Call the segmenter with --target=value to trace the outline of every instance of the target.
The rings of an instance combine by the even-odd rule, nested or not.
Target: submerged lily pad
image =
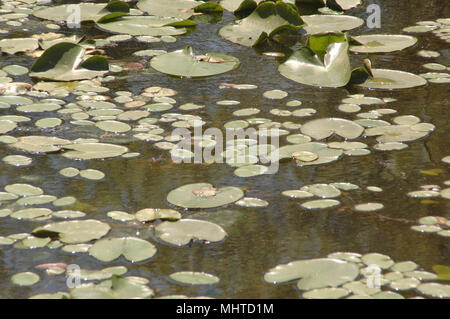
[[[187,184],[171,191],[167,197],[167,201],[174,205],[186,208],[208,208],[217,207],[229,204],[241,199],[244,195],[243,191],[239,188],[229,186],[216,189],[210,183],[196,183],[194,184]]]
[[[174,273],[169,276],[171,279],[184,284],[193,285],[210,285],[218,283],[220,280],[218,277],[207,273],[202,272],[182,271],[183,272],[178,272]]]
[[[151,67],[160,72],[176,76],[197,77],[209,76],[224,73],[232,70],[239,65],[239,61],[237,58],[227,55],[219,53],[207,53],[203,55],[195,55],[191,47],[188,46],[183,49],[171,52],[154,57],[150,62]]]
[[[318,259],[304,260],[291,262],[287,264],[283,264],[269,270],[264,276],[264,281],[271,283],[282,283],[301,278],[297,283],[297,287],[302,290],[306,290],[329,287],[336,287],[348,282],[352,281],[359,275],[359,269],[357,265],[338,259],[322,258]]]
[[[90,255],[102,261],[109,262],[116,259],[122,255],[128,260],[132,262],[139,262],[153,257],[156,253],[156,247],[149,242],[139,238],[133,237],[123,237],[121,238],[108,238],[100,240],[94,243],[89,250]]]
[[[83,243],[91,240],[100,238],[107,234],[110,229],[108,224],[92,219],[87,220],[71,221],[66,221],[48,224],[37,228],[32,231],[32,234],[37,237],[58,237],[59,240],[65,243]]]
[[[103,75],[109,71],[108,61],[105,57],[96,55],[90,57],[83,61],[81,60],[85,54],[85,48],[82,46],[77,44],[66,42],[56,44],[45,51],[35,62],[31,68],[29,76],[32,77],[49,80],[64,81],[70,81],[95,78],[94,77]]]
[[[182,219],[178,221],[174,222],[165,221],[155,227],[155,232],[156,236],[165,242],[178,246],[183,246],[188,244],[193,240],[198,240],[210,242],[218,242],[223,240],[228,235],[223,228],[216,224],[206,221],[191,219]]]

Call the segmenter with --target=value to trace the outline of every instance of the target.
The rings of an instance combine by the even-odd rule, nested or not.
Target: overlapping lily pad
[[[156,247],[149,242],[139,238],[133,237],[123,237],[121,238],[108,238],[100,240],[94,243],[89,250],[90,255],[102,261],[109,262],[116,259],[122,255],[128,260],[132,262],[139,262],[153,257],[156,253]]]
[[[306,290],[329,287],[335,287],[354,280],[359,275],[359,268],[354,264],[339,259],[324,258],[320,259],[303,260],[291,262],[287,264],[283,264],[269,270],[264,276],[264,281],[271,283],[282,283],[301,278],[297,283],[297,287],[302,290]]]
[[[324,118],[310,121],[302,125],[300,129],[302,133],[311,137],[318,140],[324,139],[331,136],[335,134],[347,139],[354,139],[358,137],[363,133],[364,129],[362,126],[352,121],[340,118]]]

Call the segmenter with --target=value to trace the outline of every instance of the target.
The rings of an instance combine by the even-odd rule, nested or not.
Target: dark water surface
[[[337,111],[340,100],[349,94],[362,93],[368,96],[397,98],[395,102],[380,106],[396,109],[399,115],[415,115],[437,127],[426,139],[410,143],[407,150],[390,152],[374,152],[367,156],[342,158],[336,162],[322,166],[298,167],[293,163],[282,163],[277,174],[243,178],[233,175],[233,168],[226,165],[173,164],[166,151],[159,151],[146,142],[133,142],[127,145],[131,150],[142,154],[139,158],[84,161],[72,161],[57,155],[31,155],[34,161],[30,167],[16,168],[0,163],[0,187],[19,182],[40,186],[48,195],[77,197],[88,217],[108,222],[113,229],[109,236],[140,233],[141,237],[155,243],[159,253],[149,262],[132,264],[122,259],[109,263],[102,263],[84,253],[74,255],[46,248],[22,250],[7,246],[0,247],[0,298],[23,298],[42,292],[66,291],[64,276],[47,276],[30,288],[19,288],[11,283],[10,278],[14,273],[33,270],[34,265],[49,262],[62,262],[79,265],[86,269],[100,269],[108,266],[123,265],[129,269],[128,274],[147,277],[157,296],[172,294],[201,295],[223,298],[298,298],[301,294],[292,284],[275,286],[261,280],[267,270],[281,263],[302,259],[319,258],[336,251],[348,251],[362,253],[377,252],[389,255],[396,261],[412,260],[429,272],[434,264],[448,265],[450,261],[449,239],[433,234],[426,234],[409,230],[418,218],[429,215],[449,217],[450,200],[441,199],[437,204],[421,204],[419,199],[411,199],[406,194],[426,184],[439,184],[450,179],[448,165],[440,160],[450,154],[450,105],[448,84],[430,84],[418,88],[390,91],[368,90],[357,88],[319,89],[298,84],[279,75],[275,60],[257,54],[253,49],[236,45],[217,36],[218,28],[233,21],[233,15],[225,13],[222,21],[216,24],[199,23],[194,33],[178,37],[175,43],[142,44],[135,40],[122,43],[106,52],[115,60],[137,61],[142,58],[130,57],[132,52],[142,49],[163,49],[171,51],[189,44],[198,52],[222,52],[239,58],[242,64],[232,72],[201,79],[182,79],[164,75],[150,69],[140,73],[125,71],[126,78],[106,85],[112,88],[111,92],[124,89],[139,95],[144,87],[155,86],[177,89],[177,106],[189,102],[207,105],[204,109],[187,113],[200,115],[207,123],[206,127],[223,127],[223,123],[237,118],[230,114],[239,108],[256,107],[262,110],[257,116],[270,118],[274,121],[304,123],[311,118],[275,117],[268,112],[273,108],[284,108],[287,99],[297,99],[303,102],[302,107],[314,107],[318,112],[313,118],[337,116],[352,119],[357,117]],[[165,199],[169,191],[182,185],[197,182],[208,182],[218,186],[232,185],[246,187],[246,196],[264,199],[271,204],[265,208],[241,208],[234,205],[200,212],[186,211],[183,217],[196,216],[219,222],[229,235],[223,243],[209,244],[194,243],[187,247],[177,248],[157,242],[148,226],[113,221],[105,215],[110,210],[120,210],[132,213],[147,207],[171,207]],[[365,26],[352,30],[351,34],[401,33],[401,29],[423,20],[433,20],[449,16],[448,1],[385,0],[377,2],[381,5],[381,29],[369,29]],[[403,70],[417,74],[428,72],[422,65],[428,62],[439,62],[449,66],[449,45],[430,33],[416,34],[419,43],[403,51],[370,56],[374,67]],[[342,203],[341,208],[310,212],[300,207],[300,201],[281,196],[282,191],[311,183],[351,182],[361,186],[360,190],[346,192],[339,199]],[[167,279],[171,273],[186,270],[209,272],[221,278],[220,283],[212,287],[187,287],[174,284]],[[68,166],[99,169],[106,174],[106,178],[98,182],[75,178],[64,178],[57,171]],[[4,217],[0,222],[0,235],[28,232],[44,222],[26,222]],[[380,201],[386,208],[376,213],[358,213],[350,209],[354,204]],[[218,89],[220,82],[256,84],[259,88],[252,90]],[[282,89],[290,94],[285,100],[268,100],[261,93],[272,89]],[[30,67],[34,59],[1,56],[0,61],[5,65],[15,63]],[[437,59],[422,58],[415,54],[422,49],[439,51],[442,56]],[[240,100],[239,106],[218,106],[215,102],[226,99]],[[435,176],[421,174],[420,170],[442,168],[444,173]],[[366,19],[365,5],[348,13]],[[363,189],[371,184],[381,187],[384,192],[374,193]],[[366,56],[351,54],[354,67]],[[0,144],[0,158],[12,152],[5,146]],[[89,29],[89,34],[104,34],[96,29]],[[0,110],[0,115],[11,114],[11,110]],[[63,131],[57,131],[59,137],[69,136]],[[373,106],[362,106],[364,112]],[[151,159],[162,156],[156,163]]]

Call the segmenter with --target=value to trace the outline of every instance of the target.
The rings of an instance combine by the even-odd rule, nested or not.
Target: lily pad
[[[402,71],[385,69],[371,69],[373,74],[373,78],[367,78],[365,82],[357,85],[367,88],[376,89],[384,89],[388,90],[409,88],[426,85],[427,81],[423,78],[414,74]]]
[[[201,77],[214,75],[224,73],[232,70],[239,65],[239,60],[231,56],[219,53],[207,53],[203,55],[195,55],[191,47],[188,46],[182,49],[157,56],[150,61],[150,66],[160,72],[176,76],[197,77]]]
[[[308,39],[309,46],[295,51],[287,60],[278,67],[280,74],[296,82],[308,85],[324,87],[340,87],[344,86],[349,82],[351,75],[351,71],[350,62],[348,54],[348,43],[343,35],[333,35],[326,34],[322,35],[312,36]]]
[[[36,284],[40,279],[39,275],[36,274],[32,272],[20,272],[22,273],[18,273],[14,274],[11,278],[11,281],[15,284],[21,286],[30,286]]]
[[[356,36],[352,37],[355,41],[360,43],[360,45],[354,45],[350,46],[350,50],[354,52],[363,53],[370,53],[391,52],[405,49],[406,48],[412,46],[417,42],[417,38],[411,36],[403,35],[391,35],[374,34],[370,35],[366,35]]]
[[[152,16],[127,16],[122,18],[108,20],[97,24],[98,27],[104,30],[112,32],[121,33],[138,36],[174,36],[183,34],[187,32],[186,27],[194,26],[195,22],[191,20],[185,20],[177,18],[173,18]]]
[[[307,33],[311,35],[315,34],[319,34],[333,32],[339,32],[351,30],[361,26],[365,21],[356,17],[345,15],[308,15],[306,16],[301,16],[306,25],[303,27]]]
[[[327,138],[334,134],[338,135],[347,139],[354,139],[358,137],[363,133],[364,129],[362,126],[354,122],[345,119],[337,118],[324,118],[310,121],[302,125],[300,129],[302,133],[311,137],[317,140],[319,140]]]
[[[61,155],[68,158],[77,159],[82,159],[86,160],[91,159],[98,159],[114,157],[122,155],[127,152],[128,152],[128,148],[124,146],[105,143],[75,143],[77,144],[64,145],[65,149],[71,149]]]
[[[348,282],[352,281],[359,275],[359,268],[354,263],[350,263],[339,259],[323,258],[319,259],[304,260],[291,262],[287,264],[283,264],[269,270],[264,276],[264,281],[271,283],[282,283],[301,278],[297,283],[297,287],[302,290],[306,290],[329,287],[336,287]]]
[[[39,47],[38,40],[34,38],[6,38],[8,39],[4,39],[0,40],[0,48],[1,52],[4,52],[10,54],[14,54],[18,52],[24,52],[33,51],[37,49]]]
[[[83,61],[82,60],[85,53],[85,48],[82,46],[77,44],[66,42],[56,44],[45,51],[35,62],[31,68],[29,76],[41,79],[61,81],[70,81],[88,79],[103,75],[109,71],[108,61],[105,57],[97,55],[92,56]]]
[[[342,288],[321,288],[319,289],[314,289],[304,293],[303,294],[302,296],[307,299],[338,299],[346,296],[350,293],[349,290]]]
[[[116,259],[122,255],[128,260],[132,262],[139,262],[153,257],[156,253],[156,247],[149,242],[139,238],[133,237],[124,237],[120,238],[108,238],[97,241],[93,244],[89,250],[89,254],[97,259],[105,262],[109,262]]]
[[[131,277],[124,277],[113,275],[111,279],[95,284],[93,283],[83,284],[77,287],[70,289],[70,294],[72,298],[77,299],[139,299],[152,297],[154,294],[153,290],[141,282],[135,280]]]
[[[136,219],[141,222],[151,222],[159,219],[161,220],[165,220],[174,221],[178,220],[182,217],[180,213],[178,211],[171,209],[163,209],[148,208],[140,210],[136,213]]]
[[[32,162],[32,158],[20,155],[10,155],[3,157],[1,160],[7,164],[15,166],[27,166],[31,164]]]
[[[166,242],[176,246],[183,246],[188,244],[193,240],[198,240],[210,242],[218,242],[223,240],[228,235],[223,228],[216,224],[206,221],[191,219],[182,219],[175,222],[164,221],[155,227],[155,233],[157,237]]]
[[[195,8],[204,3],[203,1],[189,0],[167,0],[162,2],[158,0],[141,0],[137,2],[137,7],[141,10],[155,16],[169,17],[173,17],[186,19],[192,16],[195,12]]]
[[[382,269],[387,269],[393,265],[394,265],[394,262],[389,256],[378,253],[370,253],[362,256],[361,259],[363,263],[369,266],[372,265],[376,265],[380,267]]]
[[[10,193],[13,194],[21,196],[30,196],[41,195],[43,194],[43,190],[41,188],[37,187],[27,184],[15,183],[17,184],[10,184],[5,186],[5,191]]]
[[[280,2],[275,2],[265,1],[257,6],[250,15],[241,20],[237,20],[235,24],[230,24],[223,27],[219,30],[219,35],[229,41],[246,46],[252,46],[258,43],[261,36],[270,37],[273,32],[277,32],[282,27],[288,26],[295,30],[299,28],[303,23],[295,7],[291,4]]]
[[[218,277],[207,273],[202,272],[182,271],[183,272],[178,272],[174,273],[169,276],[172,280],[185,284],[192,285],[210,285],[218,283],[220,280]]]
[[[110,229],[108,224],[92,219],[87,220],[71,221],[65,221],[48,224],[37,228],[32,231],[32,234],[37,237],[56,237],[62,242],[71,244],[76,243],[82,243],[90,241],[94,239],[98,239],[107,234]]]
[[[71,21],[73,13],[80,13],[80,20],[78,23],[82,21],[98,21],[104,17],[118,17],[126,14],[130,11],[128,6],[125,2],[114,0],[107,3],[88,3],[68,4],[56,6],[51,6],[34,10],[33,15],[39,18],[49,20],[58,21]]]
[[[333,207],[339,206],[340,204],[341,203],[337,200],[329,199],[323,199],[319,200],[314,200],[308,201],[300,205],[303,207],[307,209],[313,210],[318,209],[327,209]]]
[[[450,296],[450,285],[441,284],[437,283],[426,283],[418,286],[417,289],[420,292],[426,295],[437,298],[449,298]]]
[[[216,189],[210,183],[197,183],[193,184],[188,184],[180,187],[169,192],[167,199],[168,202],[174,205],[186,208],[210,208],[217,207],[229,204],[241,199],[244,195],[243,191],[239,188],[229,186]]]

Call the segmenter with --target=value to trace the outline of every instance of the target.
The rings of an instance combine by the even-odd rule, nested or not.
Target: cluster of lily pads
[[[376,253],[361,254],[352,252],[334,252],[323,258],[293,261],[286,264],[280,264],[269,270],[264,275],[264,281],[274,284],[281,284],[296,281],[296,288],[300,290],[303,298],[312,299],[337,299],[341,298],[352,299],[404,299],[401,293],[408,292],[415,292],[415,296],[409,298],[423,298],[423,296],[442,298],[450,298],[450,285],[443,284],[435,281],[448,278],[448,267],[439,264],[436,268],[437,274],[421,270],[418,264],[412,261],[395,262],[387,255]]]

